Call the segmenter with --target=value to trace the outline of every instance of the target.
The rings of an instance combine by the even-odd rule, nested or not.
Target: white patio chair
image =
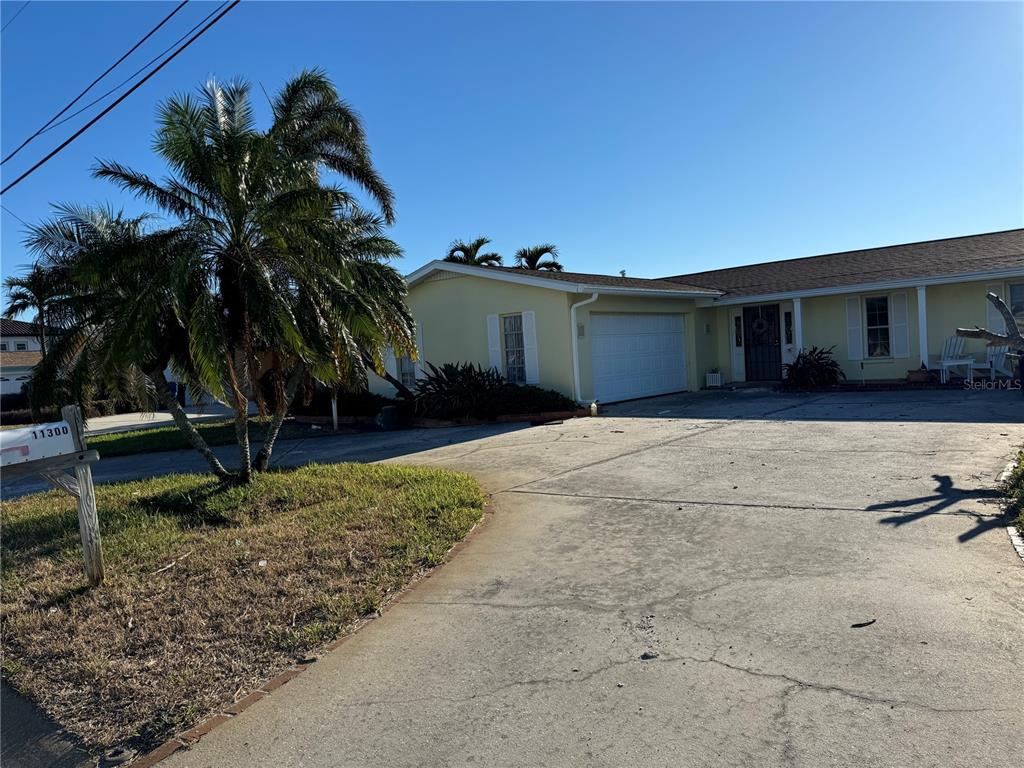
[[[1007,363],[1007,357],[1009,350],[1009,346],[1003,346],[989,346],[987,349],[987,360],[983,363],[976,362],[972,363],[972,369],[976,371],[985,371],[990,379],[994,380],[997,374],[1001,374],[1012,378],[1014,374]]]
[[[965,341],[963,337],[954,335],[946,339],[938,364],[940,371],[940,382],[949,383],[950,372],[958,368],[964,368],[964,377],[968,382],[973,382],[973,373],[975,361],[973,357],[964,355],[963,349]]]

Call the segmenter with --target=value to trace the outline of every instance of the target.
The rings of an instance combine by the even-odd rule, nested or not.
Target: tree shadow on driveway
[[[879,519],[880,524],[898,527],[938,514],[967,516],[974,519],[975,526],[957,537],[959,542],[965,543],[990,530],[1008,525],[1008,514],[1002,511],[990,514],[985,514],[962,509],[949,509],[960,502],[971,500],[995,500],[1003,497],[998,491],[989,489],[958,489],[949,475],[935,474],[931,476],[937,481],[936,494],[869,505],[867,509],[871,511],[893,510],[925,504],[926,508],[910,513],[893,515]]]

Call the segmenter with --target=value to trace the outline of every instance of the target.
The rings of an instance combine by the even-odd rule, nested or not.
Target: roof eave
[[[518,275],[486,268],[438,260],[434,260],[406,276],[406,281],[410,288],[438,271],[444,271],[506,282],[533,286],[568,293],[593,293],[615,295],[630,295],[657,298],[713,298],[722,295],[722,292],[710,290],[693,291],[637,288],[574,282],[540,277],[533,275]]]
[[[901,279],[868,283],[848,284],[820,288],[730,296],[727,292],[713,301],[713,305],[720,306],[769,302],[797,298],[811,298],[825,296],[930,286],[970,281],[1024,277],[1024,266],[995,270],[947,275]]]

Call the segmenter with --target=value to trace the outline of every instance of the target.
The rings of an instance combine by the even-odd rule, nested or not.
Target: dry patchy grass
[[[442,562],[450,549],[481,519],[484,497],[469,476],[440,470],[376,465],[342,464],[263,474],[249,487],[223,487],[206,476],[188,475],[96,487],[107,568],[107,582],[98,590],[85,587],[73,499],[53,491],[6,503],[3,512],[3,670],[6,678],[94,748],[129,743],[144,749],[235,701],[304,654],[345,633],[423,571]]]

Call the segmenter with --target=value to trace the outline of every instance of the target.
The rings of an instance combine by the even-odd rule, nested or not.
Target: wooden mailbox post
[[[61,411],[62,421],[9,430],[0,431],[0,464],[5,478],[30,474],[38,475],[76,498],[80,533],[86,574],[91,585],[98,586],[104,579],[104,563],[91,468],[91,464],[99,460],[99,453],[87,449],[81,412],[77,406],[66,406]]]

